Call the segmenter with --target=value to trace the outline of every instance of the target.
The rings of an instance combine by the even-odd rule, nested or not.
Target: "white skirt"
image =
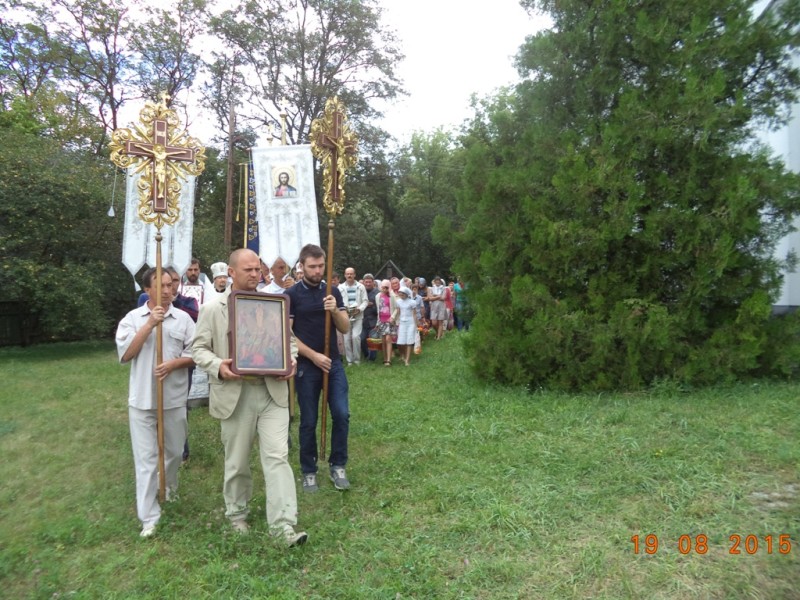
[[[413,345],[415,342],[415,335],[416,329],[413,320],[406,321],[400,321],[398,330],[397,341],[397,345]]]

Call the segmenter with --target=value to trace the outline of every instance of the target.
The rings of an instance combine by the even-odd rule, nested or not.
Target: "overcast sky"
[[[512,59],[527,36],[536,32],[549,22],[540,16],[531,17],[515,0],[495,0],[479,10],[466,0],[379,0],[384,7],[383,22],[389,28],[394,30],[405,58],[396,70],[408,94],[391,104],[378,105],[385,115],[381,125],[401,143],[409,141],[412,132],[420,130],[429,132],[440,126],[448,128],[457,126],[470,116],[469,99],[474,92],[481,98],[501,86],[516,83],[518,78]],[[208,144],[216,133],[216,124],[209,111],[197,111],[187,124],[193,134]],[[139,105],[124,107],[121,123],[138,120]],[[266,145],[266,131],[260,131],[258,145]],[[196,103],[198,99],[196,92],[191,101]]]
[[[527,36],[541,29],[543,19],[530,17],[516,0],[495,0],[476,10],[475,4],[459,0],[381,0],[385,8],[384,22],[397,32],[405,58],[398,71],[410,95],[383,109],[386,117],[383,126],[401,142],[407,141],[414,130],[430,131],[439,126],[449,127],[458,125],[470,115],[469,99],[472,92],[484,97],[499,86],[515,83],[519,78],[513,66],[513,58]]]

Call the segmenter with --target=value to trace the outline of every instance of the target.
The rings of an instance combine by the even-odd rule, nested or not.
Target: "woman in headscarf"
[[[445,302],[445,287],[440,276],[435,276],[431,285],[428,290],[428,298],[430,302],[430,317],[432,326],[436,331],[436,339],[438,340],[442,338],[444,334],[444,327],[447,317]]]
[[[415,335],[417,330],[416,301],[411,298],[412,292],[405,286],[401,286],[398,291],[398,297],[396,301],[399,317],[398,321],[399,325],[398,327],[397,344],[400,349],[401,355],[406,366],[409,366],[411,352],[415,342]]]
[[[378,314],[378,332],[382,340],[382,345],[384,357],[384,366],[391,366],[392,350],[392,327],[396,320],[396,310],[395,298],[390,292],[390,280],[384,279],[380,285],[379,292],[376,298],[376,303]]]

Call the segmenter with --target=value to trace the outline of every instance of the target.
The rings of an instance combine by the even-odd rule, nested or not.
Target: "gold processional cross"
[[[344,107],[336,97],[327,100],[323,115],[312,122],[310,135],[312,152],[321,162],[323,169],[323,205],[330,218],[328,228],[327,274],[332,273],[334,240],[333,233],[335,217],[343,212],[345,198],[344,184],[347,169],[353,167],[357,160],[357,140],[346,119]],[[324,460],[326,452],[326,424],[328,389],[328,372],[323,372],[321,413],[320,458]],[[325,311],[324,350],[325,356],[329,356],[331,329],[331,312]],[[330,295],[333,289],[328,278],[326,295]]]
[[[139,199],[138,214],[143,221],[155,224],[159,231],[164,224],[171,225],[177,221],[180,213],[179,201],[181,188],[179,180],[188,176],[201,174],[205,166],[205,149],[197,139],[190,137],[186,131],[179,129],[180,122],[175,112],[166,106],[167,94],[162,94],[159,103],[146,102],[140,113],[140,122],[131,126],[135,129],[121,128],[114,131],[109,146],[111,150],[110,159],[121,168],[135,167],[134,173],[143,173],[138,183]]]
[[[179,129],[180,122],[176,113],[167,107],[168,95],[162,94],[159,103],[146,102],[140,113],[140,122],[132,126],[134,130],[121,128],[114,131],[109,146],[111,151],[110,158],[120,168],[134,167],[134,172],[143,174],[137,185],[139,192],[138,216],[146,223],[153,223],[156,228],[156,263],[155,300],[162,299],[161,231],[162,225],[174,225],[180,216],[180,179],[185,179],[187,175],[199,176],[205,167],[205,149],[197,139],[190,137],[186,131]],[[159,464],[159,498],[162,502],[166,500],[163,380],[156,379],[157,401],[157,433]],[[156,330],[156,366],[163,363],[163,340],[162,323],[158,322]]]
[[[326,102],[324,114],[312,122],[311,135],[312,152],[321,161],[323,169],[323,185],[324,189],[323,206],[331,218],[342,213],[345,200],[344,183],[347,169],[352,168],[357,162],[357,140],[354,133],[349,129],[343,106],[335,96]]]

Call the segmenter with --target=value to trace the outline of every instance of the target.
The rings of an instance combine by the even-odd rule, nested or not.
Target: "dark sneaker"
[[[330,476],[331,480],[334,484],[334,487],[338,490],[346,490],[350,488],[350,484],[346,476],[345,468],[340,466],[331,466],[330,471]]]
[[[309,492],[309,493],[318,491],[319,488],[317,483],[316,474],[314,473],[308,473],[303,475],[303,479],[302,486],[304,492]]]

